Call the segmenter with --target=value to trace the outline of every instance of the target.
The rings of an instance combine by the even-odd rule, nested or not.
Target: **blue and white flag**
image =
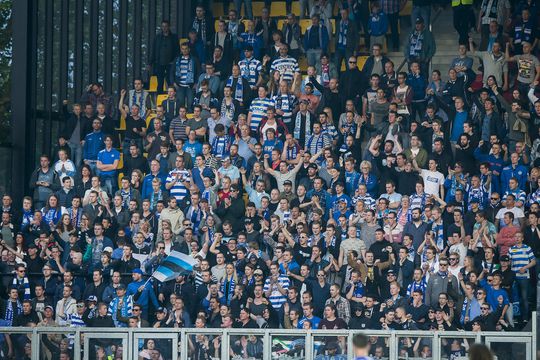
[[[190,273],[193,271],[193,267],[197,262],[192,257],[177,251],[171,251],[170,255],[163,261],[157,269],[152,275],[153,277],[161,282],[164,282],[175,278],[179,275],[183,273]]]

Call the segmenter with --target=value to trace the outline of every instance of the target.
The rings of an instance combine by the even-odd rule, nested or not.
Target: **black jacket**
[[[242,198],[239,197],[235,199],[231,199],[231,204],[227,209],[225,206],[225,202],[222,202],[218,208],[216,209],[216,213],[220,218],[223,222],[227,220],[231,221],[232,227],[234,232],[242,231],[244,227],[242,221],[245,211],[245,206],[244,202]]]
[[[170,33],[167,37],[161,32],[155,36],[153,43],[149,61],[153,66],[166,65],[174,61],[179,53],[179,46],[178,37],[176,34]]]

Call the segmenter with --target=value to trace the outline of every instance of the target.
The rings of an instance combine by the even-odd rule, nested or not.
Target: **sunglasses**
[[[490,199],[495,201],[500,199],[496,197],[495,197],[490,197],[492,198]]]
[[[445,264],[440,263],[439,265],[442,266],[447,266],[449,265],[445,263]]]
[[[489,308],[487,307],[481,307],[481,310],[489,310]]]
[[[262,277],[264,275],[260,274],[256,274],[253,276],[261,276]]]

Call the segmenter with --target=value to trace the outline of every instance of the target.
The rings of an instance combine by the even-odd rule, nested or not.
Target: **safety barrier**
[[[498,355],[498,359],[527,360],[535,358],[537,320],[533,315],[531,331],[521,332],[410,331],[354,330],[305,330],[270,329],[146,328],[97,328],[75,327],[36,327],[32,328],[12,327],[0,327],[0,335],[9,334],[12,343],[26,348],[32,354],[26,353],[29,358],[38,360],[53,359],[52,352],[44,343],[43,336],[47,337],[49,343],[58,343],[59,339],[66,337],[72,350],[72,359],[92,360],[106,352],[104,359],[145,359],[184,360],[205,359],[201,354],[207,355],[212,359],[286,359],[291,360],[310,359],[323,359],[348,360],[353,359],[352,340],[354,334],[363,333],[370,337],[372,345],[371,352],[383,359],[406,359],[419,358],[442,359],[466,359],[468,347],[474,343],[483,343],[492,348]],[[0,354],[0,358],[4,359],[6,354]]]

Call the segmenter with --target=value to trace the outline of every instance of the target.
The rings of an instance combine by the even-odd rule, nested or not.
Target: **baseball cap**
[[[507,255],[503,255],[500,257],[500,261],[510,261],[510,257]]]
[[[164,307],[160,307],[156,309],[156,313],[162,313],[167,314],[167,309]]]
[[[52,310],[53,312],[54,310],[53,306],[49,305],[45,306],[44,309],[47,309],[48,308]]]
[[[125,290],[126,288],[124,284],[119,284],[116,289],[117,290]]]
[[[263,275],[263,273],[261,269],[257,269],[254,271],[254,275]]]
[[[253,222],[251,218],[247,218],[244,220],[245,224],[253,224]]]
[[[308,169],[310,168],[315,169],[317,170],[318,168],[316,164],[312,163],[308,165]]]
[[[244,47],[244,51],[253,51],[253,46],[251,45],[247,45]]]
[[[143,271],[139,268],[137,268],[133,270],[132,273],[135,274],[135,273],[138,274],[143,275]]]
[[[33,248],[31,249],[37,249],[37,247],[34,243],[30,243],[28,246],[28,250],[29,249]]]
[[[96,302],[98,301],[97,297],[94,295],[90,295],[87,299],[87,301]]]
[[[288,180],[285,180],[283,184],[285,185],[289,185],[292,186],[292,181]]]
[[[230,187],[230,191],[239,191],[239,188],[235,185],[231,185]]]
[[[422,16],[418,16],[420,17],[417,17],[415,22],[416,24],[420,23],[424,23],[424,18]]]
[[[102,250],[105,252],[113,253],[111,252],[113,252],[113,248],[108,246],[109,247],[106,247]]]
[[[389,275],[394,275],[395,277],[395,273],[394,270],[390,269],[391,270],[388,270],[386,275],[388,276]]]

